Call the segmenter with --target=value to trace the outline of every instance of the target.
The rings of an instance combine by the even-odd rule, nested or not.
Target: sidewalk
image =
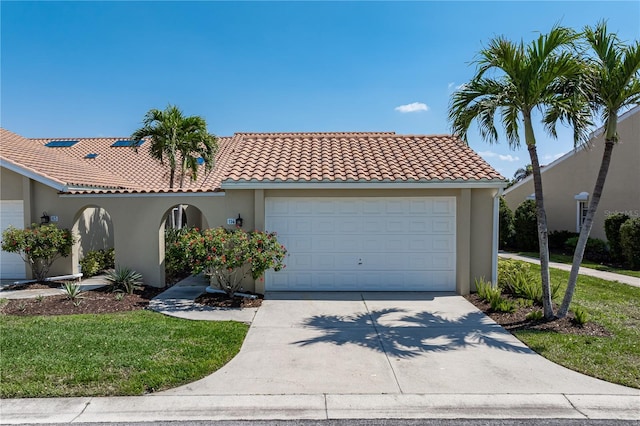
[[[255,395],[205,395],[179,396],[153,395],[134,397],[73,398],[21,399],[1,400],[1,424],[37,423],[116,422],[254,420],[292,420],[305,419],[316,420],[339,419],[581,419],[605,419],[640,420],[640,395],[524,394],[318,394],[272,395]]]
[[[585,275],[594,277],[609,281],[615,281],[640,288],[640,278],[605,271],[601,271],[581,266],[579,272],[580,275]],[[518,260],[536,264],[539,264],[539,259],[518,255],[517,254],[500,252],[499,257]],[[564,263],[550,262],[550,267],[566,271],[570,271],[572,266]]]

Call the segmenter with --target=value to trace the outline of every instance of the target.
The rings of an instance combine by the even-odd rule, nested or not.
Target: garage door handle
[[[362,259],[359,259],[358,261],[358,265],[362,265],[363,263]]]

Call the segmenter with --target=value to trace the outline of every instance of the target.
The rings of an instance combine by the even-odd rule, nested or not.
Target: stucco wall
[[[102,239],[100,243],[116,247],[116,264],[130,267],[142,273],[146,284],[156,286],[164,286],[164,248],[162,244],[166,217],[170,210],[179,203],[189,206],[187,210],[191,216],[189,223],[194,224],[201,212],[201,221],[210,227],[225,226],[227,218],[235,218],[240,214],[244,220],[244,230],[264,229],[264,200],[268,197],[307,197],[311,195],[318,197],[390,197],[455,196],[457,209],[456,216],[457,238],[456,242],[457,292],[467,294],[473,287],[474,278],[484,277],[491,280],[492,259],[493,197],[498,190],[492,189],[429,189],[341,190],[227,190],[224,194],[156,195],[82,196],[60,195],[52,188],[33,182],[30,194],[31,202],[30,213],[32,220],[38,221],[42,211],[58,216],[60,227],[79,231],[92,221],[103,221],[101,231],[90,238]],[[57,261],[52,269],[52,274],[65,274],[78,271],[78,262],[82,254],[92,243],[83,241],[70,257]],[[262,285],[259,281],[256,288],[251,280],[244,282],[245,289],[263,291]]]
[[[127,195],[123,196],[59,196],[56,191],[39,183],[33,184],[31,216],[38,219],[41,210],[46,210],[49,214],[59,216],[59,227],[72,229],[75,223],[85,215],[83,210],[88,207],[99,207],[105,210],[113,222],[113,245],[116,249],[116,264],[130,267],[143,274],[145,284],[156,286],[164,286],[164,247],[159,242],[163,236],[165,218],[169,211],[179,203],[195,207],[202,212],[203,218],[211,227],[226,225],[226,219],[248,212],[244,227],[251,230],[254,225],[251,213],[253,209],[253,192],[241,191],[220,196],[208,194],[204,196],[193,195],[179,196],[174,195],[164,196]],[[79,254],[77,250],[71,257],[61,259],[54,264],[51,274],[59,274],[78,271]]]
[[[23,186],[23,176],[1,166],[0,171],[0,200],[21,200],[23,195],[22,184]]]
[[[604,148],[604,135],[600,135],[587,147],[578,150],[571,156],[543,170],[542,176],[544,197],[549,229],[576,231],[576,195],[582,192],[592,193],[601,161]],[[640,111],[621,121],[618,125],[620,141],[614,148],[604,189],[591,233],[592,237],[606,239],[604,228],[604,221],[607,216],[616,212],[626,212],[632,216],[640,217]],[[534,191],[532,178],[511,188],[505,192],[505,200],[513,211]]]

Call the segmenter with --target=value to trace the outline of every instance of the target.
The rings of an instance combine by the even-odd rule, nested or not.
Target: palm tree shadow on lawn
[[[320,315],[308,318],[304,323],[305,326],[323,332],[318,336],[293,343],[304,346],[320,343],[332,343],[339,346],[353,344],[381,352],[399,358],[410,358],[429,352],[445,352],[474,347],[483,347],[517,353],[530,354],[532,350],[521,344],[512,344],[508,340],[511,336],[498,325],[484,322],[487,317],[481,312],[472,312],[456,319],[449,319],[430,312],[423,312],[413,315],[403,315],[404,309],[385,309],[352,316]]]

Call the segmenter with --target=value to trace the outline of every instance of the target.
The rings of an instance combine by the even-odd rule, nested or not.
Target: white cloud
[[[497,157],[500,160],[510,162],[514,162],[519,161],[519,157],[510,155],[511,154],[505,155],[496,153],[492,151],[481,151],[483,152],[478,152],[479,155],[486,158],[493,158]]]
[[[503,161],[514,162],[519,161],[519,157],[510,155],[511,154],[505,155],[498,154],[498,158]]]
[[[428,111],[429,107],[424,103],[418,102],[414,102],[412,103],[395,107],[395,110],[400,112],[402,113],[406,113],[422,111]]]

